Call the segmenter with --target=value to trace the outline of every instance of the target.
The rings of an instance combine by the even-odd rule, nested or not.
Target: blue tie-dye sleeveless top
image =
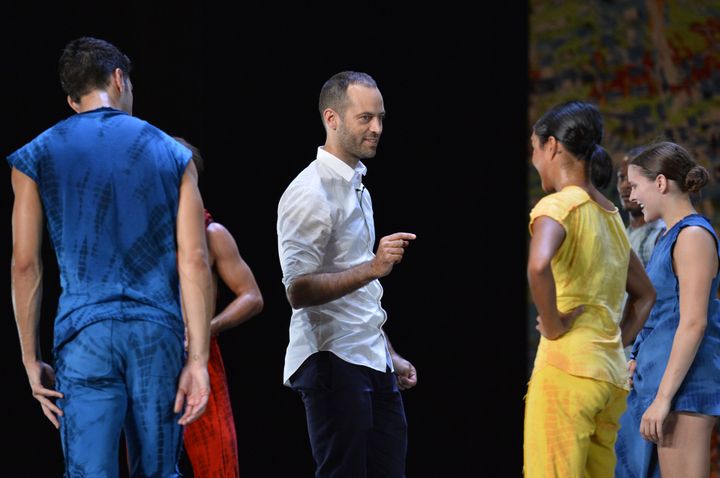
[[[176,226],[180,182],[191,156],[189,150],[157,128],[122,111],[104,107],[72,116],[54,125],[7,158],[11,165],[35,181],[38,185],[49,233],[59,266],[61,291],[54,327],[54,349],[58,349],[84,327],[99,320],[146,320],[168,326],[182,338],[184,330],[180,307],[177,265]]]

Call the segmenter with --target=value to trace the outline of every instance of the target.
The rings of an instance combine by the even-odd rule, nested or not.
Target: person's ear
[[[334,131],[338,128],[339,117],[337,112],[330,108],[326,108],[323,112],[323,118],[328,128]]]
[[[80,105],[77,103],[68,95],[66,99],[69,106],[77,113],[81,112],[80,111]]]
[[[660,174],[656,177],[655,182],[656,186],[658,190],[661,194],[665,194],[668,190],[669,187],[668,180],[663,174]]]
[[[125,75],[122,69],[118,68],[115,68],[111,75],[112,76],[111,80],[111,84],[118,90],[118,94],[121,95],[128,86],[126,82]]]
[[[559,151],[559,143],[554,136],[549,136],[544,146],[545,151],[551,159],[557,155]]]

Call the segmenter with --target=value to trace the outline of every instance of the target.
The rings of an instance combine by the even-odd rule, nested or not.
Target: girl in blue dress
[[[617,458],[616,477],[709,477],[711,433],[720,413],[720,302],[717,297],[718,287],[718,238],[709,220],[694,210],[690,195],[700,190],[708,181],[708,172],[694,161],[684,148],[671,142],[662,142],[649,147],[629,163],[628,176],[632,190],[630,198],[641,206],[646,222],[662,218],[667,226],[667,232],[659,239],[647,267],[648,274],[656,289],[657,299],[650,316],[634,342],[630,370],[634,370],[627,409],[623,416],[616,446]]]

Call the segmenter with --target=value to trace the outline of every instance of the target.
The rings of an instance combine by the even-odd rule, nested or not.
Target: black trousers
[[[293,375],[290,380],[291,387],[301,395],[305,406],[309,436],[316,467],[316,478],[401,478],[405,476],[405,464],[407,445],[407,426],[401,394],[398,388],[395,375],[388,370],[380,372],[368,367],[348,363],[330,352],[322,351],[311,355]]]

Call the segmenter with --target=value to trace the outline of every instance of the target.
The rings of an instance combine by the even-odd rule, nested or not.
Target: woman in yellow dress
[[[625,410],[629,381],[623,346],[631,344],[653,306],[655,293],[640,260],[632,250],[619,211],[597,188],[607,185],[613,172],[609,154],[600,145],[603,134],[602,118],[597,108],[589,103],[572,101],[552,107],[535,123],[531,137],[533,150],[532,161],[540,176],[543,190],[549,194],[541,199],[530,213],[530,246],[527,271],[531,294],[538,312],[538,327],[541,337],[526,397],[524,441],[524,473],[527,478],[612,477],[615,465],[614,447],[620,414]],[[624,315],[621,310],[626,290],[628,294]]]

